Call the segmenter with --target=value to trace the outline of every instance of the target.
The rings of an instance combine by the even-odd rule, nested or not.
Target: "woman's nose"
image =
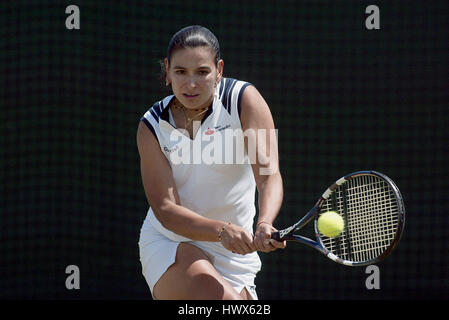
[[[196,88],[197,84],[197,82],[195,78],[196,77],[191,77],[188,79],[188,83],[189,87],[194,88]]]

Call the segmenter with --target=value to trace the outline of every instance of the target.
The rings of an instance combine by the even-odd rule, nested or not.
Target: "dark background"
[[[365,268],[353,268],[337,265],[308,247],[291,243],[285,250],[261,255],[263,267],[256,281],[259,299],[448,299],[449,295],[447,199],[448,100],[449,8],[447,1],[178,1],[2,1],[0,23],[0,192],[0,299],[152,299],[142,274],[137,245],[140,228],[148,208],[140,178],[139,160],[135,137],[139,119],[154,102],[169,94],[159,83],[159,60],[164,58],[170,37],[183,26],[200,24],[212,30],[220,41],[226,76],[252,82],[261,92],[270,106],[279,135],[280,162],[286,198],[275,226],[281,228],[292,224],[310,208],[328,185],[344,174],[370,168],[386,174],[394,180],[403,194],[407,214],[404,235],[396,251],[380,265],[380,290],[367,290]],[[67,290],[65,268],[73,263],[81,270],[81,290]],[[65,7],[78,4],[81,12],[81,30],[67,30]],[[381,30],[367,30],[365,8],[372,3],[380,7]]]

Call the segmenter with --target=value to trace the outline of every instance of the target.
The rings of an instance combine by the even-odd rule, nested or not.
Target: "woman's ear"
[[[166,85],[167,87],[170,83],[171,82],[169,74],[169,63],[167,58],[164,59],[165,73],[165,79]]]
[[[223,75],[224,65],[224,61],[221,59],[220,59],[217,64],[217,72],[218,70],[217,75],[216,84],[217,86],[219,82],[220,82]]]

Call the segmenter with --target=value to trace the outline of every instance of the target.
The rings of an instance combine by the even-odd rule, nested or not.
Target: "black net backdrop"
[[[402,191],[407,212],[405,232],[397,250],[380,265],[380,290],[367,290],[365,268],[351,268],[337,265],[308,247],[291,243],[285,250],[261,255],[263,266],[256,282],[260,299],[392,299],[449,298],[448,219],[443,204],[447,201],[448,98],[449,10],[447,1],[233,1],[2,1],[0,24],[0,159],[1,163],[0,262],[0,297],[26,299],[152,299],[141,271],[137,243],[147,204],[140,178],[139,160],[135,139],[139,119],[154,102],[169,94],[159,81],[159,60],[164,57],[169,39],[179,28],[197,23],[210,28],[219,38],[227,76],[252,82],[268,101],[279,133],[280,162],[286,196],[276,226],[281,228],[292,224],[310,208],[328,185],[344,174],[372,168],[390,176]],[[381,30],[365,29],[365,8],[370,4],[378,4],[381,14]],[[81,13],[81,30],[65,29],[65,8],[71,4],[79,5]],[[81,268],[80,290],[67,290],[65,267],[73,264]]]

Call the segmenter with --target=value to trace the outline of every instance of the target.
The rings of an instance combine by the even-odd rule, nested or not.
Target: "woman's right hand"
[[[242,255],[250,253],[256,251],[256,248],[253,242],[253,236],[245,229],[237,225],[230,223],[224,226],[224,230],[220,234],[220,240],[223,246],[234,253],[242,254]]]

